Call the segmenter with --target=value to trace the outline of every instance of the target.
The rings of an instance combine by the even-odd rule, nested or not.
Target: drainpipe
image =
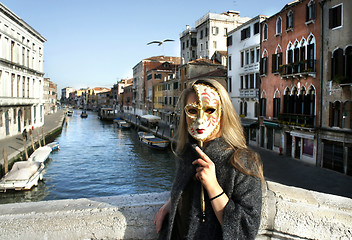
[[[317,142],[318,140],[317,147],[317,159],[321,159],[319,164],[322,169],[323,166],[323,162],[322,158],[323,156],[323,152],[319,152],[323,150],[324,149],[319,147],[322,143],[322,142],[320,138],[320,133],[323,126],[322,127],[323,112],[322,107],[323,109],[323,96],[324,76],[324,50],[323,52],[324,46],[324,10],[325,0],[320,1],[321,11],[321,53],[320,60],[321,58],[320,71],[320,99],[321,97],[320,106],[320,111],[319,109],[320,116],[320,120],[319,118],[320,124],[319,129],[317,135]]]

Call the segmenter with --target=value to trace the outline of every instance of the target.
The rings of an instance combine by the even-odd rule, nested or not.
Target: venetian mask
[[[187,104],[185,107],[185,112],[187,116],[191,119],[191,123],[188,123],[188,131],[190,135],[194,138],[199,141],[204,141],[213,135],[214,132],[218,131],[220,124],[221,110],[221,106],[220,97],[217,91],[213,88],[209,86],[202,84],[194,84],[193,87],[196,93],[198,100],[197,102]]]

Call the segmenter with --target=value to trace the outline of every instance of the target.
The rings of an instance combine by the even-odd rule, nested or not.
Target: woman
[[[247,149],[246,142],[238,115],[236,114],[226,90],[219,82],[210,80],[198,80],[183,92],[181,98],[181,117],[178,129],[176,154],[180,157],[174,182],[172,187],[170,199],[160,209],[155,217],[156,229],[161,239],[254,239],[258,231],[261,216],[262,192],[262,184],[264,180],[261,162],[257,154]],[[202,146],[203,150],[198,147],[191,147],[195,143]]]

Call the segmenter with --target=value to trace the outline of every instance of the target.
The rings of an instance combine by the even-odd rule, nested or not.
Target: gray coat
[[[178,165],[174,181],[171,192],[171,208],[168,221],[165,221],[161,232],[158,239],[172,239],[172,232],[175,221],[175,216],[184,190],[190,181],[194,181],[192,195],[192,200],[190,208],[189,228],[188,232],[187,239],[199,239],[203,240],[212,239],[238,239],[242,240],[249,239],[255,239],[260,224],[262,200],[262,193],[261,182],[258,178],[244,174],[232,166],[229,161],[234,152],[234,149],[228,149],[229,146],[221,137],[212,141],[205,147],[204,151],[215,164],[217,180],[230,200],[224,209],[223,220],[223,225],[221,226],[216,217],[206,192],[205,190],[206,220],[203,224],[201,219],[200,192],[200,181],[194,180],[195,168],[192,163],[195,159],[199,158],[197,153],[189,146],[183,155],[184,156]],[[244,164],[248,164],[247,160],[248,154],[240,154]]]

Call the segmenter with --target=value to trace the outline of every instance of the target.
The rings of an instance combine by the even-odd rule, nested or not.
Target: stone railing
[[[163,193],[156,193],[71,200],[60,200],[0,205],[0,235],[2,240],[9,239],[114,239],[157,239],[153,222],[155,213],[168,198],[169,192]],[[264,194],[263,201],[263,212],[260,230],[257,239],[296,239],[352,239],[351,225],[352,221],[352,199],[291,187],[268,181],[268,187]]]

